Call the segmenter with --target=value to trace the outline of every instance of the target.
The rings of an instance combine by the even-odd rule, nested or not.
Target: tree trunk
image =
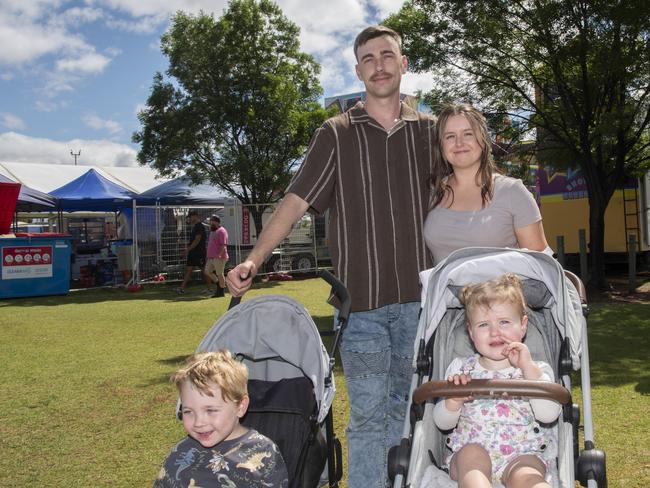
[[[261,233],[263,228],[262,215],[264,211],[267,207],[260,205],[249,205],[249,211],[254,223],[256,231],[256,236],[257,234],[258,238]]]
[[[607,284],[605,270],[605,250],[604,246],[605,224],[605,213],[608,202],[604,201],[598,197],[598,192],[589,192],[589,280],[588,284],[590,288],[601,290],[607,289]]]

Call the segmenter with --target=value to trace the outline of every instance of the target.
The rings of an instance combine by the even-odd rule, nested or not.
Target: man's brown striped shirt
[[[316,213],[322,214],[329,208],[328,242],[335,272],[350,291],[353,311],[371,310],[389,304],[419,301],[418,272],[432,265],[422,234],[429,196],[428,180],[432,167],[432,143],[434,119],[427,115],[421,114],[402,103],[400,119],[389,132],[368,115],[362,102],[358,103],[345,113],[327,120],[314,134],[302,165],[287,189],[305,200]]]

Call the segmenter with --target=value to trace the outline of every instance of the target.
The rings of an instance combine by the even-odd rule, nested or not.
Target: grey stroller
[[[564,406],[558,421],[548,426],[555,441],[557,470],[548,476],[552,486],[573,488],[577,479],[584,487],[607,487],[605,453],[595,448],[591,404],[591,391],[586,323],[587,308],[584,287],[576,276],[563,270],[556,260],[544,253],[522,250],[495,248],[465,248],[453,253],[431,270],[422,273],[423,303],[415,345],[414,372],[411,385],[412,396],[400,446],[394,446],[389,454],[389,472],[394,488],[457,486],[440,467],[445,454],[445,435],[436,428],[432,417],[435,400],[450,396],[496,397],[506,393],[512,397],[544,398],[556,400]],[[508,272],[516,273],[521,279],[528,308],[528,330],[525,340],[534,359],[544,361],[553,367],[557,384],[549,384],[519,380],[476,380],[465,386],[450,386],[444,377],[446,369],[454,357],[469,356],[474,352],[465,327],[465,312],[457,296],[463,286],[488,280]],[[584,448],[579,450],[580,407],[571,400],[571,372],[581,370]]]
[[[233,298],[229,310],[210,329],[197,348],[198,353],[226,348],[243,361],[249,369],[249,410],[241,422],[270,438],[278,445],[288,470],[290,488],[314,488],[323,484],[336,488],[342,476],[342,454],[340,441],[334,436],[332,407],[335,391],[333,371],[335,353],[347,320],[350,304],[348,293],[344,286],[326,270],[318,274],[332,286],[332,294],[341,302],[331,355],[326,350],[315,324],[305,308],[290,297],[279,295],[258,296],[239,305],[239,299]]]

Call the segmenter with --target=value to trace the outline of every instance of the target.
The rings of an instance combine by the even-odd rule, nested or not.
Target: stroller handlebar
[[[445,380],[430,381],[423,384],[416,389],[413,394],[413,403],[420,404],[427,400],[440,397],[499,397],[503,396],[536,398],[554,400],[564,405],[571,403],[571,393],[561,385],[547,381],[531,380],[496,380],[476,379],[465,385],[455,385]]]
[[[578,293],[580,298],[583,305],[587,303],[586,289],[584,284],[579,277],[570,271],[564,270],[565,277],[574,285]]]
[[[339,320],[347,321],[347,320],[351,306],[351,301],[349,293],[344,284],[333,275],[333,274],[326,270],[320,270],[317,274],[332,287],[332,294],[339,300],[340,304],[339,315],[338,314]]]
[[[316,273],[332,287],[332,294],[337,298],[340,303],[339,316],[340,321],[346,322],[351,308],[351,301],[349,293],[344,284],[333,275],[333,274],[326,270],[321,270]],[[228,309],[231,309],[236,306],[241,302],[242,296],[237,297],[232,296],[229,305]]]
[[[238,297],[232,296],[229,303],[228,310],[229,310],[240,304],[242,297],[240,296]]]

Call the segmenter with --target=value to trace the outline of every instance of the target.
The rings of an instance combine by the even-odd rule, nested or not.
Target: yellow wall
[[[546,238],[550,246],[557,252],[557,235],[564,235],[564,245],[566,253],[579,253],[579,229],[585,229],[587,242],[589,242],[589,212],[588,199],[563,200],[562,195],[542,196],[541,203],[541,210]],[[623,202],[623,190],[616,190],[610,201],[605,216],[605,252],[626,252],[624,211]],[[632,225],[634,217],[628,217],[628,225]],[[628,192],[628,198],[633,197],[633,191]]]

